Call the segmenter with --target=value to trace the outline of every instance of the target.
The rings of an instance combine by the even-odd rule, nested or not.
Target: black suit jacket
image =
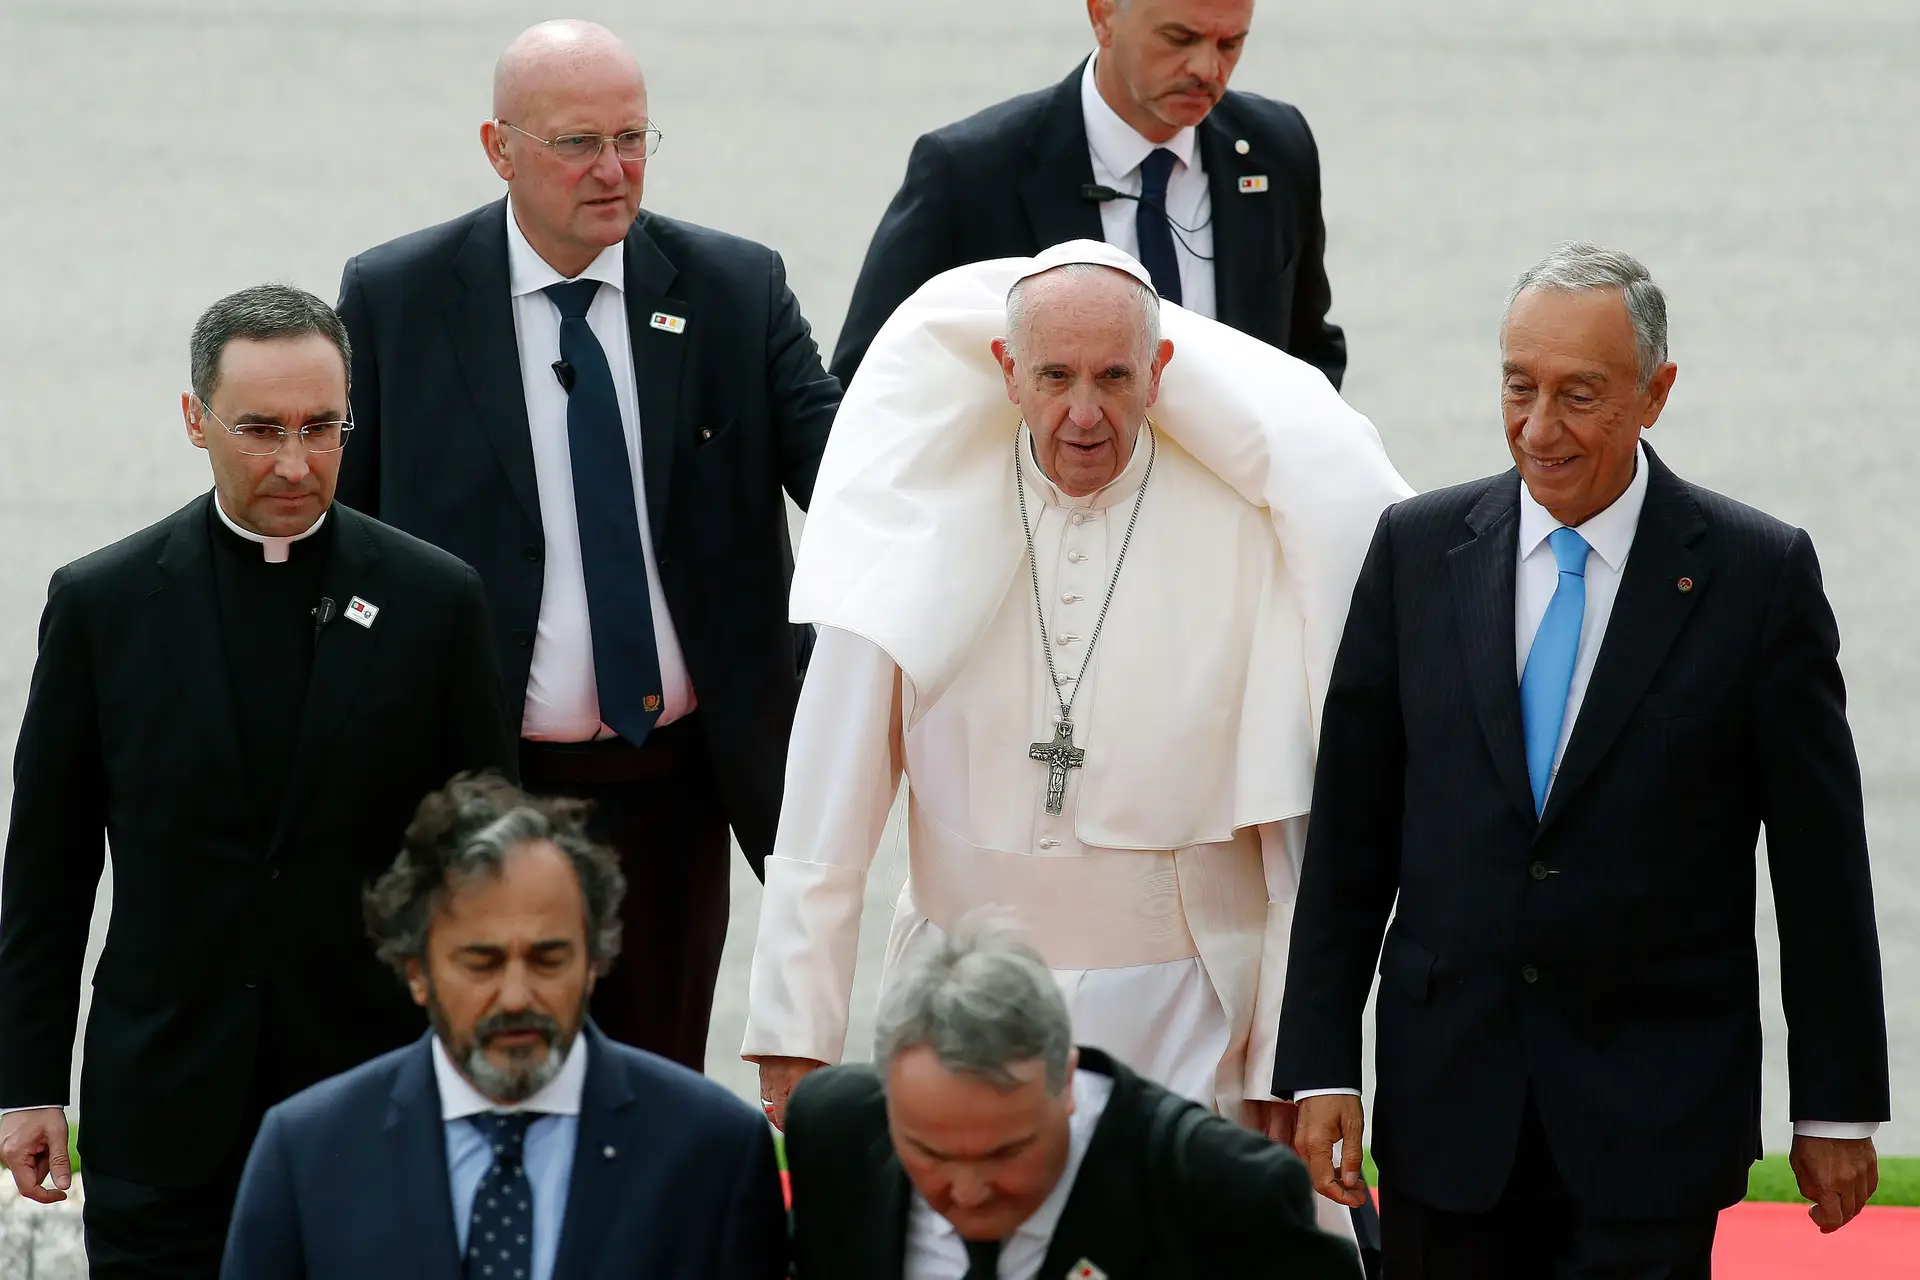
[[[362,924],[361,888],[391,863],[419,800],[461,769],[514,768],[478,576],[450,556],[338,504],[326,593],[342,604],[359,595],[380,609],[368,628],[338,618],[316,638],[309,688],[289,706],[290,782],[268,845],[261,847],[247,792],[217,606],[207,496],[163,521],[54,574],[15,762],[15,788],[0,907],[0,1107],[66,1101],[83,958],[106,843],[114,856],[114,913],[94,980],[81,1086],[83,1151],[89,1164],[155,1186],[191,1186],[211,1176],[244,1123],[251,1071],[271,1070],[283,1095],[415,1037],[419,1015],[394,975],[375,961]],[[276,1063],[255,1063],[268,1006]]]
[[[1385,1183],[1436,1209],[1480,1213],[1496,1203],[1512,1163],[1525,1100],[1531,1089],[1557,1166],[1586,1210],[1619,1219],[1711,1212],[1741,1199],[1759,1143],[1761,1033],[1755,936],[1756,836],[1764,823],[1778,917],[1794,1118],[1869,1122],[1889,1115],[1884,1014],[1858,767],[1845,715],[1836,626],[1807,534],[1678,478],[1649,451],[1646,501],[1597,661],[1544,813],[1536,820],[1526,772],[1514,650],[1519,477],[1516,472],[1411,499],[1384,514],[1360,577],[1326,701],[1310,835],[1293,934],[1274,1085],[1280,1093],[1360,1084],[1361,1015],[1378,955],[1378,1072],[1371,1145]]]
[[[1227,1276],[1358,1280],[1361,1265],[1353,1245],[1317,1230],[1307,1170],[1291,1151],[1142,1079],[1098,1049],[1081,1048],[1080,1067],[1113,1078],[1113,1090],[1078,1173],[1039,1274],[1052,1280],[1087,1259],[1113,1280],[1209,1280]],[[809,1074],[791,1097],[785,1143],[793,1190],[795,1280],[901,1280],[912,1190],[891,1143],[881,1078],[872,1065],[832,1067]]]
[[[786,1221],[770,1132],[763,1118],[718,1085],[661,1058],[611,1041],[588,1024],[581,1035],[589,1057],[554,1275],[569,1280],[779,1280],[787,1274]],[[225,1280],[356,1280],[400,1275],[421,1280],[460,1280],[464,1275],[454,1230],[445,1133],[429,1035],[312,1088],[270,1110],[249,1158],[238,1195],[221,1274]]]
[[[850,381],[880,327],[927,279],[972,262],[1035,255],[1044,248],[1075,239],[1104,239],[1099,205],[1084,199],[1081,188],[1094,182],[1081,99],[1081,68],[1053,88],[1018,97],[917,139],[905,178],[876,231],[852,297],[831,366],[842,383]],[[1343,331],[1326,320],[1331,298],[1324,262],[1325,236],[1317,149],[1305,119],[1297,107],[1231,90],[1196,130],[1212,203],[1217,319],[1318,367],[1338,389],[1347,363]],[[1269,178],[1268,191],[1243,195],[1238,180],[1259,174]],[[1250,144],[1244,156],[1234,149],[1240,139]]]
[[[624,293],[633,348],[649,522],[664,592],[690,671],[732,826],[756,869],[771,846],[784,778],[785,756],[809,634],[787,622],[792,561],[782,487],[804,508],[839,400],[839,384],[825,373],[777,252],[745,240],[643,211],[626,237]],[[526,689],[543,586],[544,538],[509,290],[504,200],[357,255],[344,268],[339,309],[352,338],[355,439],[344,457],[341,498],[459,556],[479,570],[491,604],[499,660],[516,729]],[[650,326],[655,311],[686,320],[679,333]]]

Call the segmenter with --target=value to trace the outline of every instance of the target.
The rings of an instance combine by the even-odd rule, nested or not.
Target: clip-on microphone
[[[323,597],[315,608],[310,610],[310,615],[315,619],[314,626],[314,638],[317,642],[321,630],[332,621],[336,614],[336,603],[331,597]]]

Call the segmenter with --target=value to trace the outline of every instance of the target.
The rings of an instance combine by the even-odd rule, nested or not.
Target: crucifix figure
[[[1030,745],[1030,758],[1048,763],[1049,773],[1046,812],[1056,816],[1062,814],[1068,770],[1082,767],[1085,752],[1073,745],[1073,722],[1064,719],[1058,722],[1055,738],[1049,742],[1038,742]]]

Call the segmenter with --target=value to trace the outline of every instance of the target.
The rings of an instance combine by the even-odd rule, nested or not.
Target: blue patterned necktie
[[[1558,566],[1557,586],[1532,643],[1519,687],[1528,773],[1537,816],[1544,810],[1580,642],[1585,606],[1585,569],[1589,546],[1574,529],[1562,527],[1549,535],[1548,541]]]
[[[465,1280],[526,1280],[532,1273],[532,1203],[530,1183],[524,1171],[524,1145],[528,1127],[539,1116],[530,1112],[476,1114],[468,1120],[486,1139],[493,1150],[493,1163],[478,1185],[469,1222],[463,1272]]]
[[[607,355],[585,318],[600,286],[596,280],[577,280],[544,289],[561,315],[559,353],[574,374],[568,392],[567,431],[601,721],[633,745],[642,743],[662,712],[662,683],[630,456]]]
[[[1166,207],[1169,180],[1177,159],[1173,151],[1158,147],[1144,159],[1140,166],[1142,189],[1136,208],[1136,226],[1141,262],[1148,270],[1156,290],[1165,300],[1177,304],[1183,299],[1174,239]]]

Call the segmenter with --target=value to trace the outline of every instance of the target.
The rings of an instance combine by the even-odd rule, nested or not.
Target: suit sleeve
[[[788,1274],[788,1247],[787,1220],[770,1128],[756,1116],[741,1125],[745,1141],[726,1220],[723,1224],[715,1280],[783,1280]]]
[[[1362,1020],[1375,962],[1397,890],[1405,754],[1393,596],[1391,508],[1381,519],[1357,582],[1326,698],[1305,856],[1291,938],[1274,1073],[1274,1094],[1284,1098],[1299,1090],[1358,1087],[1362,1077]]]
[[[285,1147],[285,1132],[277,1109],[267,1113],[244,1168],[228,1232],[220,1274],[222,1280],[300,1280],[306,1275],[296,1199]]]
[[[955,195],[950,158],[943,144],[930,134],[918,139],[909,158],[905,179],[879,223],[860,272],[833,356],[832,370],[843,386],[850,383],[878,331],[904,301],[933,276],[961,264],[956,242]]]
[[[1754,720],[1769,868],[1776,907],[1781,957],[1783,1002],[1789,1033],[1788,1052],[1792,1118],[1797,1121],[1857,1122],[1889,1119],[1888,1056],[1882,979],[1857,755],[1846,718],[1844,683],[1838,663],[1839,635],[1811,542],[1804,531],[1796,531],[1779,574],[1763,638]]]
[[[344,269],[336,311],[347,329],[351,351],[351,401],[355,427],[341,460],[336,497],[347,506],[377,519],[380,514],[380,386],[378,365],[369,312],[360,273],[360,261],[357,256],[349,260]]]
[[[496,769],[509,779],[518,782],[517,726],[510,725],[491,635],[489,616],[480,577],[471,567],[466,567],[451,636],[443,713],[442,766],[438,771],[444,780],[460,772]]]
[[[774,252],[771,264],[768,351],[768,400],[774,417],[784,489],[802,509],[808,507],[817,470],[841,397],[841,383],[824,370],[812,332],[789,285],[783,259]]]
[[[1195,1110],[1188,1112],[1174,1128],[1174,1148],[1168,1158],[1167,1179],[1176,1206],[1175,1227],[1186,1239],[1186,1254],[1196,1265],[1195,1275],[1284,1275],[1293,1280],[1362,1280],[1359,1254],[1355,1244],[1322,1231],[1317,1224],[1317,1208],[1308,1171],[1294,1153],[1238,1126]]]
[[[1325,265],[1326,232],[1323,214],[1321,172],[1316,144],[1303,117],[1298,121],[1303,141],[1305,183],[1302,192],[1301,224],[1305,233],[1294,283],[1292,314],[1289,327],[1289,354],[1322,370],[1336,390],[1341,387],[1348,362],[1343,330],[1328,319],[1331,303],[1331,291]]]
[[[39,647],[14,760],[14,796],[0,889],[0,1108],[46,1106],[68,1098],[84,956],[98,883],[104,867],[107,788],[87,621],[69,568],[54,574],[39,631]]]

